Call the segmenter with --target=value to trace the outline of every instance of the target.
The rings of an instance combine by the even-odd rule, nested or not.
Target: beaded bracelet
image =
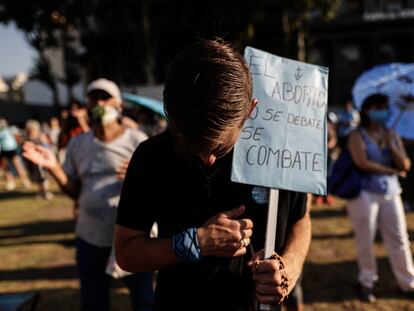
[[[177,256],[187,261],[197,261],[201,260],[201,252],[197,237],[197,233],[196,228],[192,227],[187,229],[176,235],[172,239],[172,246]]]
[[[282,280],[281,285],[282,288],[284,293],[283,294],[282,298],[279,300],[278,304],[282,304],[288,297],[289,289],[289,281],[286,273],[285,266],[282,260],[282,257],[280,256],[275,252],[268,258],[271,259],[277,260],[279,267],[279,272],[280,270]]]

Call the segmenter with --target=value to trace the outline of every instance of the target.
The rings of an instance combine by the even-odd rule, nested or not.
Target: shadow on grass
[[[353,237],[354,236],[352,231],[346,233],[330,234],[312,234],[312,240],[317,240],[334,239],[352,239]]]
[[[60,220],[56,221],[41,221],[23,224],[20,225],[4,226],[0,228],[0,245],[20,245],[42,243],[46,242],[50,242],[62,244],[65,246],[69,246],[73,245],[73,241],[63,240],[54,240],[50,241],[46,237],[44,241],[32,241],[30,237],[41,236],[45,236],[59,234],[72,233],[74,230],[75,224],[74,220]],[[6,239],[20,239],[17,241],[9,241],[11,242],[3,241]]]
[[[62,311],[67,311],[80,310],[80,304],[79,291],[76,289],[62,288],[64,289],[41,289],[35,291],[40,294],[38,304],[36,310],[49,311],[53,311],[57,310]],[[111,290],[111,311],[130,311],[132,310],[130,302],[129,294],[115,290]]]
[[[14,240],[10,241],[2,241],[0,238],[0,247],[13,246],[32,245],[50,243],[62,245],[64,247],[74,247],[75,243],[75,239],[66,239],[40,240],[29,241],[27,240],[21,240],[19,239],[18,241]]]
[[[410,230],[408,231],[409,239],[411,242],[414,242],[414,231]]]
[[[35,198],[35,197],[38,192],[34,191],[21,191],[15,190],[17,191],[10,191],[4,192],[6,191],[0,191],[0,200],[15,199],[19,198],[19,199],[31,197]]]
[[[340,217],[347,216],[346,209],[331,209],[327,208],[325,209],[311,210],[311,218],[317,219],[321,218],[325,218]]]
[[[14,270],[0,271],[0,278],[3,282],[22,281],[31,281],[35,282],[38,280],[50,280],[50,282],[65,280],[77,280],[78,278],[77,269],[75,265],[64,265],[66,266],[61,266],[49,268],[31,268]],[[120,288],[125,287],[123,282],[119,279],[112,279],[112,288],[116,289]]]
[[[305,302],[309,303],[324,302],[340,302],[352,299],[357,299],[356,288],[358,274],[358,270],[356,261],[344,261],[346,262],[321,264],[305,262],[304,273],[302,283]],[[398,293],[398,287],[396,283],[390,267],[389,262],[387,257],[377,258],[379,276],[379,280],[375,288],[375,293],[379,298],[388,299],[394,298],[401,299],[407,299],[403,294]]]
[[[68,266],[63,266],[48,268],[33,268],[14,270],[0,271],[0,280],[4,281],[31,280],[35,280],[46,279],[50,280],[77,279],[77,271],[75,265],[66,265]]]

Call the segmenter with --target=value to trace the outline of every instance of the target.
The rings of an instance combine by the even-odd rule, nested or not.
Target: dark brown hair
[[[370,120],[367,114],[367,111],[371,109],[373,107],[377,107],[388,106],[388,96],[385,95],[381,93],[376,93],[367,97],[363,102],[361,108],[360,119],[361,117],[361,126],[364,127],[368,126],[371,121]]]
[[[181,153],[196,155],[207,154],[215,148],[228,130],[241,127],[248,116],[250,110],[252,97],[252,82],[250,74],[242,56],[230,45],[220,40],[204,40],[193,44],[184,49],[176,56],[169,68],[164,90],[164,107],[168,120],[170,130],[175,139],[177,150]]]

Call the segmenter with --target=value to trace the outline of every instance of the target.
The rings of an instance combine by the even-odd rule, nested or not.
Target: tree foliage
[[[297,58],[302,61],[306,61],[306,42],[308,34],[307,25],[314,20],[328,20],[334,18],[341,2],[340,0],[282,0],[282,6],[281,8],[283,12],[282,16],[285,46],[285,50],[289,50],[288,54],[292,54],[292,49],[297,51]]]
[[[84,68],[88,79],[104,76],[125,85],[141,83],[154,83],[163,81],[169,62],[178,51],[198,38],[210,38],[221,37],[240,48],[249,44],[268,51],[291,57],[299,42],[291,39],[299,33],[306,33],[306,23],[313,18],[327,18],[332,17],[339,0],[260,0],[251,1],[245,0],[211,0],[207,1],[185,0],[170,1],[164,0],[17,0],[2,0],[0,7],[0,22],[14,21],[18,27],[26,32],[28,40],[41,54],[44,49],[52,47],[63,47],[66,64],[66,84],[71,85],[79,80],[79,67]],[[83,49],[73,47],[71,33],[74,28],[81,35],[80,40]],[[40,58],[38,64],[44,64],[45,60]]]
[[[46,55],[47,49],[62,49],[63,55],[74,53],[71,43],[73,39],[70,35],[70,30],[79,26],[79,17],[83,17],[81,2],[73,0],[2,0],[0,4],[0,22],[5,23],[14,22],[18,28],[25,32],[26,38],[28,42],[38,53],[37,59],[31,74],[32,78],[36,78],[44,82],[52,90],[55,105],[59,107],[59,99],[57,85],[58,80],[68,85],[69,93],[71,95],[71,87],[79,81],[80,76],[78,71],[74,71],[70,62],[66,62],[67,59],[62,59],[63,76],[57,76],[52,67],[51,61]]]

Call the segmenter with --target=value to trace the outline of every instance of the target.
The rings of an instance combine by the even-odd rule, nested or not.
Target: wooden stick
[[[268,208],[267,224],[266,228],[265,245],[265,258],[269,258],[275,250],[276,233],[277,225],[278,212],[279,190],[277,189],[273,189],[271,188],[269,193]],[[260,311],[267,311],[271,309],[271,305],[260,304]]]

